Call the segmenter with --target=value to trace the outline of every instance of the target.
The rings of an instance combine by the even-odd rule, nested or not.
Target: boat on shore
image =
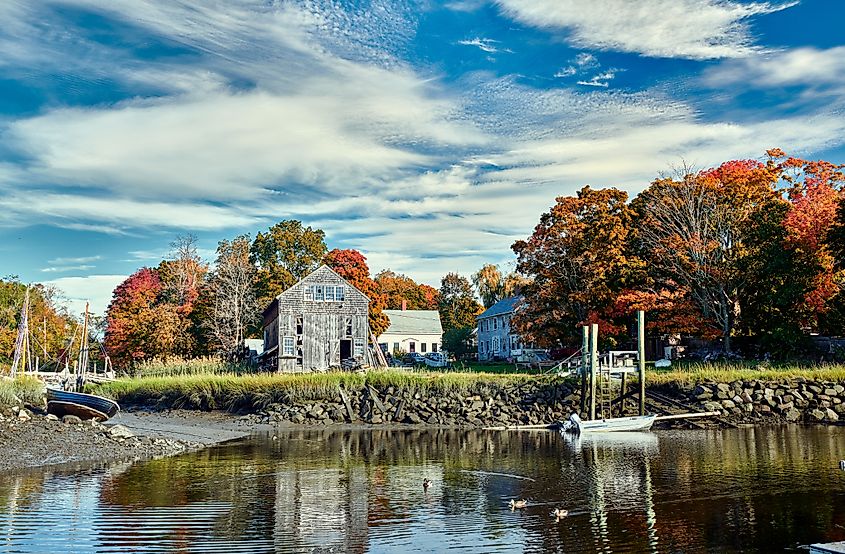
[[[651,415],[624,417],[585,421],[582,421],[576,413],[573,413],[568,420],[561,425],[560,429],[563,434],[565,432],[578,434],[585,433],[646,431],[650,430],[655,421],[657,416],[653,414]]]
[[[120,409],[118,403],[106,398],[91,394],[67,391],[52,387],[47,387],[47,412],[62,418],[65,415],[74,415],[83,419],[97,419],[103,421],[112,417],[118,413]]]

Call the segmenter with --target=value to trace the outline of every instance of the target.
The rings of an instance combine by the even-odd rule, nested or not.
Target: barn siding
[[[278,325],[272,326],[276,341],[279,346],[277,367],[280,372],[321,371],[333,366],[340,366],[340,340],[346,338],[347,318],[351,318],[352,327],[353,353],[355,339],[362,340],[366,350],[369,335],[368,318],[368,298],[326,266],[322,266],[277,297]],[[340,302],[324,302],[305,299],[305,287],[314,284],[327,284],[344,287],[344,300]],[[297,317],[303,317],[302,366],[297,365],[296,322]],[[283,356],[283,336],[293,336],[295,345],[294,357]],[[366,355],[356,356],[361,362],[365,361]]]

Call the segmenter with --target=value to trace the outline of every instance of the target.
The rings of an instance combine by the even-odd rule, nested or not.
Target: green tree
[[[285,220],[274,225],[265,233],[258,233],[252,244],[250,260],[257,267],[256,286],[256,295],[261,306],[266,306],[274,298],[318,267],[326,254],[325,234],[322,230],[305,227],[297,220]]]
[[[450,353],[458,360],[466,356],[471,350],[470,342],[472,338],[473,327],[462,327],[446,330],[443,335],[443,349]]]
[[[448,273],[441,281],[439,309],[441,322],[444,331],[465,327],[471,327],[475,325],[475,317],[483,311],[482,306],[475,300],[471,284],[466,278],[454,273]]]

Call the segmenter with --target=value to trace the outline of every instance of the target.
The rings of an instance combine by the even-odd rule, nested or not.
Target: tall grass
[[[156,404],[177,408],[222,409],[233,411],[246,407],[261,408],[275,402],[290,402],[314,400],[339,400],[339,388],[350,390],[360,389],[368,385],[380,388],[393,386],[397,389],[443,393],[456,391],[477,394],[499,389],[504,386],[538,380],[528,375],[505,375],[387,369],[363,374],[340,372],[296,374],[191,375],[124,379],[91,387],[89,391],[111,398],[120,403],[141,405]]]
[[[34,377],[26,376],[20,376],[15,379],[0,379],[0,407],[9,407],[22,404],[21,403],[39,406],[43,405],[44,391],[44,385],[41,381]]]
[[[253,370],[247,365],[242,363],[226,361],[216,357],[203,357],[191,359],[172,358],[165,360],[155,360],[142,362],[134,366],[130,374],[135,377],[154,377],[200,375],[216,375],[245,373]]]
[[[688,386],[707,381],[718,382],[730,382],[740,380],[756,380],[771,381],[790,380],[801,377],[808,380],[819,381],[845,382],[845,365],[836,364],[818,365],[772,364],[757,362],[727,362],[723,363],[697,363],[683,364],[664,370],[649,369],[646,375],[646,383],[660,385],[673,383]]]

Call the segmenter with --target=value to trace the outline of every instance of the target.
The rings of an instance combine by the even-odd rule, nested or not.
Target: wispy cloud
[[[581,80],[576,83],[580,85],[608,88],[609,84],[609,81],[615,77],[615,71],[605,71],[591,77],[589,80]]]
[[[748,24],[750,18],[775,12],[794,6],[797,2],[772,3],[768,2],[743,3],[729,0],[497,0],[504,13],[525,24],[562,33],[563,38],[578,47],[637,53],[655,57],[706,59],[743,57],[761,49],[755,43]]]
[[[90,265],[82,265],[58,266],[45,267],[47,268],[41,268],[41,272],[50,273],[59,273],[73,271],[81,271],[93,269],[96,266]]]
[[[94,262],[102,259],[103,256],[97,255],[95,256],[73,257],[60,257],[49,260],[48,263],[56,265],[74,264],[78,264]]]
[[[839,92],[845,89],[845,45],[826,49],[819,49],[806,47],[787,50],[767,55],[732,61],[710,68],[704,73],[703,82],[708,86],[719,88],[740,83],[758,87],[784,87],[800,85],[819,91],[828,90],[832,92]]]
[[[499,41],[487,38],[482,38],[476,37],[476,38],[458,41],[458,44],[470,46],[474,46],[487,53],[499,53],[501,52],[512,53],[512,50],[495,46]]]
[[[43,282],[48,286],[53,286],[65,295],[69,309],[73,315],[80,315],[84,312],[86,303],[89,303],[89,310],[96,315],[103,315],[112,297],[112,291],[128,276],[120,275],[105,274],[74,277],[63,277]]]
[[[562,68],[553,75],[558,78],[563,78],[575,75],[578,71],[572,66],[569,66]]]

